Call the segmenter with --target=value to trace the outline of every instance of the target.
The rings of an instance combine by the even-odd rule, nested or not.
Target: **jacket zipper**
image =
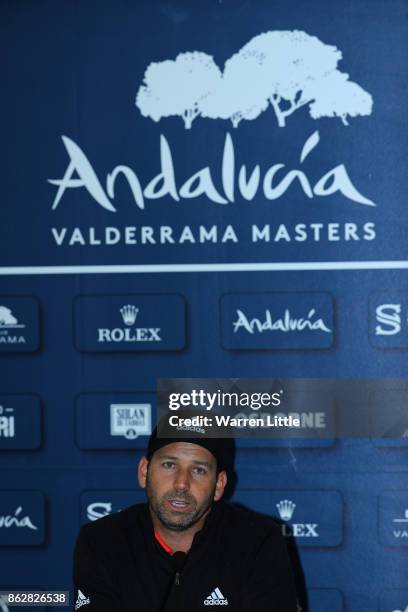
[[[178,586],[180,585],[180,580],[181,574],[178,570],[175,575],[174,582],[175,585]]]

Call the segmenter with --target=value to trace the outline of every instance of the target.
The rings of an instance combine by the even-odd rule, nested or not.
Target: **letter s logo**
[[[90,521],[94,521],[107,515],[112,512],[112,503],[106,502],[96,502],[91,504],[87,508],[87,517]]]
[[[382,304],[376,307],[376,317],[377,321],[381,325],[376,325],[375,334],[388,336],[398,334],[401,330],[401,304]]]

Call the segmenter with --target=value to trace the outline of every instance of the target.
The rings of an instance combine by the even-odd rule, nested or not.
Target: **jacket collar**
[[[148,503],[139,505],[133,507],[135,511],[128,514],[125,526],[129,540],[132,546],[134,554],[138,557],[140,556],[140,531],[147,550],[159,550],[167,559],[170,555],[165,552],[157,541],[154,534],[154,529],[150,514]],[[223,502],[215,502],[212,506],[202,529],[195,534],[189,556],[195,553],[203,544],[208,538],[211,532],[216,528],[223,510]]]

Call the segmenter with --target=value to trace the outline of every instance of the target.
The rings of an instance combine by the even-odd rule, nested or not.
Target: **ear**
[[[227,482],[227,475],[225,471],[220,471],[217,477],[217,478],[216,486],[214,496],[214,501],[218,501],[222,498]]]
[[[137,472],[138,481],[141,488],[145,488],[146,486],[147,473],[148,465],[149,461],[145,458],[147,457],[142,457],[139,462]]]

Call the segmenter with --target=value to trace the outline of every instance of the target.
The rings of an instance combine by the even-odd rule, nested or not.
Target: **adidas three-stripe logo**
[[[222,605],[228,605],[228,601],[223,595],[218,587],[216,587],[208,597],[206,597],[203,603],[207,606]]]
[[[78,589],[78,597],[76,602],[75,609],[76,611],[80,609],[82,606],[90,604],[90,598],[85,595],[82,591]]]

